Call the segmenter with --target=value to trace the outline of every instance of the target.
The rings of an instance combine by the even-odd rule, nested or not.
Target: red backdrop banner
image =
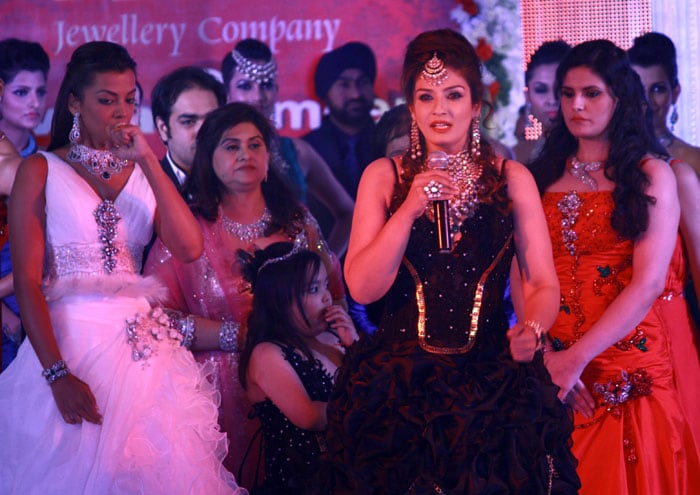
[[[138,63],[138,78],[145,92],[141,125],[148,132],[154,131],[148,106],[150,91],[159,77],[178,67],[191,64],[219,70],[222,57],[240,40],[248,37],[260,39],[270,46],[278,62],[280,90],[276,118],[284,134],[297,135],[319,124],[322,110],[313,93],[313,68],[322,54],[349,41],[357,40],[365,42],[376,52],[378,67],[376,90],[379,111],[394,105],[399,95],[399,78],[402,59],[407,42],[421,31],[445,27],[456,27],[448,15],[456,3],[452,0],[355,0],[326,0],[319,2],[308,0],[262,0],[257,2],[237,0],[182,0],[155,2],[136,0],[87,1],[83,0],[3,0],[0,4],[1,38],[14,37],[40,42],[52,59],[49,77],[49,102],[53,101],[71,53],[80,44],[94,40],[106,40],[123,44]],[[49,133],[50,110],[38,133]]]

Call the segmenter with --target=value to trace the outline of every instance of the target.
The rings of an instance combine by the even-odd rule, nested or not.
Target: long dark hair
[[[66,67],[65,75],[60,87],[56,100],[51,129],[51,140],[47,149],[51,151],[68,144],[69,140],[68,136],[72,125],[73,117],[69,110],[69,96],[72,95],[82,101],[85,89],[93,84],[98,73],[113,72],[122,73],[128,71],[136,72],[136,63],[124,47],[115,43],[103,41],[94,41],[79,46],[73,53]]]
[[[414,103],[414,93],[416,82],[427,62],[435,55],[450,69],[455,70],[463,77],[469,86],[472,104],[486,104],[483,98],[484,92],[481,63],[474,48],[464,36],[450,29],[441,29],[422,33],[409,43],[406,50],[401,78],[401,84],[408,106],[412,107]],[[504,180],[494,163],[495,156],[492,148],[485,138],[480,143],[481,156],[479,160],[483,170],[481,181],[483,186],[480,192],[480,201],[484,203],[494,203],[503,208],[508,206],[507,192],[501,186]],[[392,202],[392,208],[397,207],[406,197],[414,176],[424,169],[425,156],[412,159],[410,150],[402,157],[403,169],[402,181]],[[421,146],[425,150],[425,139],[419,130]],[[471,136],[467,139],[471,142]]]
[[[226,192],[225,187],[213,170],[213,154],[225,131],[243,123],[250,123],[256,127],[261,134],[268,152],[276,136],[276,132],[269,120],[251,105],[234,101],[209,113],[198,132],[196,140],[196,149],[191,172],[185,184],[183,193],[193,212],[213,223],[218,215],[218,208]],[[296,234],[299,229],[305,215],[305,209],[294,196],[286,180],[275,167],[269,166],[267,179],[261,183],[262,193],[267,207],[273,217],[266,235],[281,230],[289,234]]]
[[[593,40],[576,45],[558,67],[555,88],[556,93],[560,94],[564,78],[571,69],[585,66],[598,75],[609,88],[617,103],[608,126],[610,148],[604,171],[607,178],[616,184],[612,194],[615,205],[611,221],[612,227],[623,237],[634,240],[647,229],[649,220],[648,206],[656,200],[645,193],[650,181],[639,165],[648,152],[665,157],[666,153],[655,138],[652,123],[652,117],[639,76],[631,67],[625,52],[609,40]],[[578,141],[568,130],[560,110],[542,149],[530,166],[541,193],[550,185],[560,178],[565,171],[567,160],[577,151]]]
[[[254,255],[240,249],[237,254],[242,267],[244,277],[253,287],[253,306],[248,318],[248,325],[246,338],[239,362],[239,380],[243,387],[247,388],[247,370],[254,347],[263,342],[273,342],[294,347],[300,350],[308,360],[314,360],[313,354],[298,333],[298,329],[294,328],[293,312],[295,308],[308,324],[308,320],[303,308],[303,298],[310,281],[318,275],[322,261],[317,253],[304,249],[291,254],[294,244],[289,242],[278,242],[270,245],[263,250],[257,250]],[[285,259],[265,264],[268,261],[281,257]]]

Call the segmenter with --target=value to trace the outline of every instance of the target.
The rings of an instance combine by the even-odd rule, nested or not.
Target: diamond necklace
[[[231,219],[223,213],[221,209],[222,222],[223,226],[227,233],[247,244],[258,238],[263,237],[265,232],[269,225],[272,219],[271,214],[266,206],[261,216],[256,222],[248,224],[242,224]]]
[[[458,196],[449,202],[449,209],[452,222],[452,231],[458,231],[462,222],[473,215],[479,203],[478,195],[479,191],[477,183],[482,174],[482,165],[475,163],[468,151],[465,150],[454,155],[448,155],[448,165],[447,170],[451,178],[454,185],[458,187],[459,191]]]
[[[603,162],[599,161],[587,162],[580,162],[575,155],[570,158],[570,165],[569,172],[573,177],[587,185],[591,190],[596,191],[598,190],[597,181],[588,173],[598,171],[602,166]]]
[[[459,189],[459,193],[449,201],[450,232],[453,242],[457,240],[463,222],[474,215],[479,204],[479,180],[484,169],[481,164],[475,163],[469,151],[464,150],[456,154],[448,156],[447,171],[453,184]],[[432,208],[427,208],[427,215],[433,222]]]
[[[68,161],[82,165],[91,175],[100,177],[105,180],[109,180],[112,175],[120,173],[127,164],[127,160],[116,158],[111,151],[103,150],[98,150],[82,144],[72,144],[66,157]]]

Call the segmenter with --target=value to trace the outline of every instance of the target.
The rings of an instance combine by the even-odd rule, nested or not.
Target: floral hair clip
[[[259,84],[274,82],[277,76],[277,65],[273,57],[269,62],[263,64],[257,63],[247,58],[235,49],[231,52],[233,59],[237,65],[237,70],[241,73],[247,76]]]
[[[448,78],[448,72],[443,61],[439,59],[436,52],[434,52],[433,57],[425,63],[424,67],[421,73],[421,77],[431,86],[439,86]]]

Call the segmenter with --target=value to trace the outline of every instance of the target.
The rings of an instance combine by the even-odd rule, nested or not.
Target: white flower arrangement
[[[494,107],[494,112],[485,127],[489,135],[507,145],[515,144],[514,132],[519,108],[524,102],[523,90],[524,80],[519,2],[515,0],[460,0],[458,6],[451,11],[450,18],[458,24],[460,32],[474,45],[483,64],[483,79],[487,92],[486,97]]]

